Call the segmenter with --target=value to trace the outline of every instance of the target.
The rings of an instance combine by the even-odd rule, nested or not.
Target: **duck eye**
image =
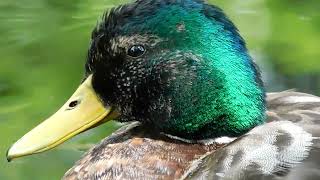
[[[145,52],[145,48],[141,45],[135,45],[131,46],[128,50],[128,55],[132,57],[138,57],[144,54]]]

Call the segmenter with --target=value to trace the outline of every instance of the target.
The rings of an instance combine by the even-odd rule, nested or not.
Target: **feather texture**
[[[215,143],[207,145],[182,142],[149,132],[136,123],[124,127],[119,130],[92,149],[65,174],[64,179],[68,180],[73,179],[85,180],[90,179],[100,180],[105,179],[230,179],[235,180],[240,179],[320,179],[320,98],[308,94],[293,92],[281,92],[267,94],[268,110],[268,120],[265,124],[258,126],[229,144],[225,145]]]

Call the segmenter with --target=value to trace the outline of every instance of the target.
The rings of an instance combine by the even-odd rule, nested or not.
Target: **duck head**
[[[87,59],[85,66],[85,77],[83,82],[75,93],[58,112],[25,135],[8,150],[8,159],[41,152],[52,148],[77,134],[104,122],[113,119],[121,122],[138,121],[154,130],[187,139],[197,140],[227,136],[235,137],[243,134],[252,128],[262,123],[265,118],[265,94],[258,69],[248,54],[245,43],[234,25],[219,8],[206,4],[199,0],[163,0],[145,1],[139,1],[110,10],[93,31]]]

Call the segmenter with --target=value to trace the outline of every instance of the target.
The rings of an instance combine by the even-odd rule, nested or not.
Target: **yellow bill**
[[[26,134],[19,140],[11,146],[7,153],[7,157],[8,161],[19,157],[42,152],[53,148],[74,136],[90,128],[107,121],[110,120],[116,116],[111,107],[105,107],[96,94],[92,87],[92,75],[90,75],[78,88],[70,98],[56,113]]]

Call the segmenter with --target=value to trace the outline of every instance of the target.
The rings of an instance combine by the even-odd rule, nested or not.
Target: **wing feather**
[[[270,93],[267,95],[268,109],[268,119],[266,124],[256,127],[246,134],[235,141],[195,162],[189,167],[192,169],[188,174],[184,174],[183,178],[190,179],[228,179],[237,180],[262,179],[266,180],[273,179],[301,180],[306,179],[320,179],[320,98],[312,95],[296,92],[286,91],[278,93]]]

